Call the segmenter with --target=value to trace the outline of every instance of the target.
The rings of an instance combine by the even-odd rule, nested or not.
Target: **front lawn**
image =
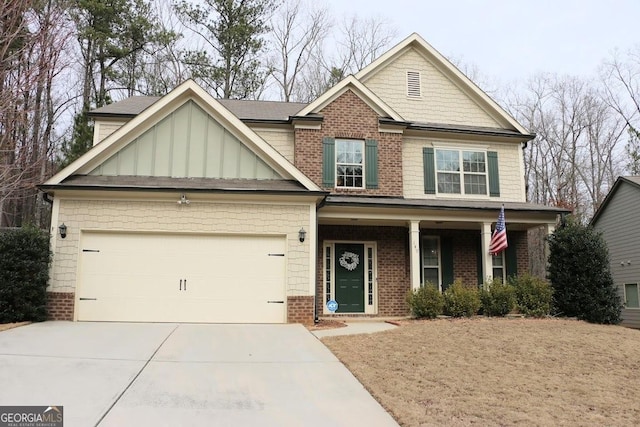
[[[546,319],[496,319],[479,317],[472,319],[441,320],[408,322],[394,330],[374,334],[328,337],[322,340],[402,426],[471,425],[597,425],[636,426],[640,417],[640,331],[617,326],[605,326],[570,320]]]

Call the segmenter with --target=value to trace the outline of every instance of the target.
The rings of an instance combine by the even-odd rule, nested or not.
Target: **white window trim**
[[[334,161],[335,175],[335,188],[350,190],[349,189],[355,190],[359,190],[366,189],[366,145],[364,140],[357,139],[341,138],[337,138],[334,140],[335,148],[335,157]],[[341,141],[353,141],[361,143],[362,147],[362,186],[358,187],[353,186],[340,186],[336,183],[338,183],[338,143]],[[346,165],[359,165],[354,163],[339,163]]]
[[[478,198],[490,198],[488,161],[487,149],[480,149],[472,146],[461,148],[456,148],[448,146],[438,146],[434,145],[434,157],[435,185],[436,195],[439,196],[444,197],[477,199]],[[440,171],[438,168],[437,153],[438,150],[453,151],[457,151],[461,170],[457,172],[451,171]],[[485,173],[471,172],[464,172],[462,152],[481,152],[484,154],[485,166]],[[460,177],[460,193],[448,193],[440,192],[438,186],[438,173],[458,174]],[[486,194],[469,194],[465,193],[464,174],[479,175],[485,176],[486,180]]]
[[[640,310],[640,307],[627,307],[627,297],[626,286],[629,285],[636,285],[636,290],[638,294],[638,300],[640,303],[640,284],[636,283],[624,283],[623,285],[624,309],[627,310]]]
[[[507,278],[506,275],[506,257],[505,255],[506,251],[502,251],[499,255],[502,259],[502,267],[501,265],[502,273],[502,277],[500,278],[503,284],[506,283]],[[495,267],[493,263],[494,259],[492,255],[492,275],[493,277],[493,271]],[[495,279],[495,277],[492,278]]]
[[[435,284],[440,291],[442,291],[442,266],[441,241],[440,236],[430,235],[422,235],[422,242],[427,239],[436,239],[438,258],[438,283]],[[426,283],[424,275],[425,266],[424,265],[424,254],[425,246],[426,245],[422,244],[421,256],[421,260],[422,286]]]
[[[335,244],[363,244],[365,260],[363,260],[364,264],[364,303],[365,311],[361,313],[346,313],[349,314],[378,314],[378,284],[377,261],[377,244],[373,241],[354,241],[332,240],[323,241],[323,278],[322,287],[323,315],[328,315],[333,314],[326,308],[326,291],[327,271],[330,271],[330,290],[331,299],[335,301]],[[368,248],[372,248],[373,258],[373,305],[368,304]],[[327,269],[327,247],[331,248],[330,266]]]

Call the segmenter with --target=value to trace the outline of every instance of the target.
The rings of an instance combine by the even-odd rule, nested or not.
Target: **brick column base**
[[[288,323],[301,323],[305,325],[313,325],[315,320],[314,311],[314,303],[315,301],[314,296],[287,296],[287,319]]]
[[[73,321],[74,309],[75,295],[74,293],[60,292],[47,292],[47,316],[49,320],[64,320]]]

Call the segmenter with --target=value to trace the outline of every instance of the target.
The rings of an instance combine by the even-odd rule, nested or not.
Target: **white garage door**
[[[96,321],[204,322],[245,323],[285,323],[285,238],[257,236],[205,236],[162,234],[106,233],[84,232],[82,236],[78,287],[77,320]]]

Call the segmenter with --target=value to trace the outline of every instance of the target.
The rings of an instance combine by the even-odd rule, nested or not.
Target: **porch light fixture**
[[[67,234],[67,226],[63,223],[58,227],[59,229],[60,236],[62,239],[66,238]]]
[[[306,233],[306,232],[303,227],[299,231],[299,240],[301,243],[305,241]]]
[[[186,205],[190,204],[190,200],[187,199],[186,194],[182,193],[184,194],[181,194],[180,199],[176,202],[180,205],[182,205],[186,204]]]

